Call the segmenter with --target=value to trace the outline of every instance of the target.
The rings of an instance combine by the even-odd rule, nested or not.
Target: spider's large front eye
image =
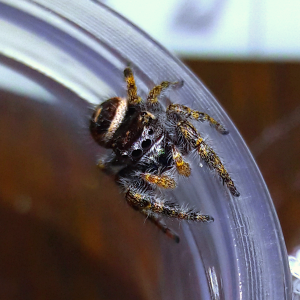
[[[92,135],[96,142],[105,147],[110,149],[113,135],[118,128],[122,122],[126,113],[127,109],[127,103],[125,99],[120,98],[116,97],[117,98],[112,98],[102,103],[101,105],[97,106],[90,121],[90,130]]]
[[[151,146],[151,140],[149,139],[147,139],[142,142],[142,146],[143,150],[148,150]]]
[[[132,153],[132,157],[135,159],[137,159],[141,157],[143,153],[144,152],[140,149],[135,149],[137,150],[133,150]]]

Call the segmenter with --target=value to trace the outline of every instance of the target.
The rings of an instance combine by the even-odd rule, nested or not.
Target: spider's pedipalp
[[[190,108],[186,106],[179,104],[170,104],[167,109],[167,113],[174,112],[186,118],[197,120],[202,122],[206,121],[219,132],[224,135],[229,133],[229,131],[221,124],[207,114],[206,113],[197,111]]]
[[[140,175],[142,179],[149,183],[165,189],[173,189],[177,187],[176,182],[171,176],[167,175],[157,175],[149,173],[141,173]]]
[[[174,144],[172,147],[172,156],[176,166],[177,172],[181,175],[187,177],[189,177],[191,173],[191,169],[189,164],[185,161],[184,160],[181,154]]]

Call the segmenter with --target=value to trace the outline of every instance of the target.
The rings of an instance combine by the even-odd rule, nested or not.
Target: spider
[[[107,100],[95,108],[90,123],[90,131],[94,139],[99,145],[113,150],[109,156],[99,161],[97,166],[109,174],[113,174],[117,183],[122,189],[126,200],[129,205],[144,215],[166,234],[174,240],[179,243],[179,236],[164,224],[159,215],[163,215],[173,218],[203,222],[209,222],[214,221],[213,217],[201,214],[197,211],[185,209],[176,204],[164,200],[160,189],[175,189],[177,184],[174,174],[178,174],[185,177],[189,177],[191,173],[191,167],[184,157],[192,151],[196,152],[209,168],[214,170],[233,196],[240,196],[231,178],[220,159],[213,149],[209,147],[190,121],[206,121],[221,134],[229,133],[221,124],[205,113],[193,110],[186,106],[179,104],[171,104],[165,109],[157,98],[168,88],[183,85],[179,82],[173,82],[165,81],[151,89],[145,102],[138,96],[134,76],[131,68],[127,67],[124,71],[125,80],[127,84],[127,98],[114,97]]]

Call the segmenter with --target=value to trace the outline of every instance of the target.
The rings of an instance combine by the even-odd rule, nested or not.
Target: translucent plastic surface
[[[199,165],[199,158],[191,156],[193,174],[189,180],[181,180],[176,191],[166,195],[182,204],[186,204],[214,217],[215,223],[205,224],[168,221],[168,225],[178,232],[181,238],[180,244],[174,245],[161,234],[157,235],[160,245],[163,264],[161,271],[161,299],[272,299],[276,300],[291,299],[291,282],[285,246],[278,220],[269,194],[261,175],[250,153],[238,132],[217,102],[194,75],[179,61],[128,22],[98,3],[85,0],[70,1],[64,0],[38,1],[0,0],[0,53],[2,61],[6,66],[13,64],[15,69],[25,67],[38,72],[53,82],[53,90],[59,84],[78,96],[68,109],[76,111],[86,110],[94,103],[98,103],[112,96],[124,96],[125,92],[122,71],[129,62],[134,70],[140,94],[144,96],[153,85],[164,80],[185,80],[183,88],[168,93],[168,99],[175,103],[181,103],[209,114],[225,125],[230,131],[229,135],[221,136],[206,124],[199,124],[198,128],[208,142],[220,156],[236,184],[241,196],[237,198],[231,196],[229,192],[219,181],[216,175],[205,166]],[[95,158],[104,150],[92,151]],[[77,118],[73,121],[85,124],[85,120]],[[66,103],[56,103],[62,107]]]
[[[289,255],[289,263],[291,271],[293,284],[293,300],[299,300],[300,298],[300,254],[299,247],[298,247],[293,251],[292,255]]]

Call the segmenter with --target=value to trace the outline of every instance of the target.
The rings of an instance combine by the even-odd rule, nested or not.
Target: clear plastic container
[[[180,89],[168,92],[168,99],[175,103],[181,103],[212,115],[229,129],[230,135],[221,136],[206,124],[199,124],[198,129],[223,160],[241,195],[239,198],[232,197],[227,189],[219,181],[216,175],[212,172],[195,157],[191,157],[193,174],[189,180],[181,180],[175,192],[168,193],[167,197],[175,198],[180,204],[186,204],[214,217],[215,222],[208,224],[191,223],[168,220],[168,225],[178,232],[182,240],[177,246],[161,234],[156,235],[162,259],[162,264],[159,273],[160,287],[157,293],[159,299],[269,299],[276,300],[291,299],[291,279],[283,236],[270,195],[254,160],[239,133],[216,100],[203,85],[181,62],[127,21],[103,5],[95,1],[79,0],[74,1],[62,0],[38,0],[34,1],[0,0],[0,48],[1,62],[5,67],[21,73],[55,93],[62,87],[75,97],[64,97],[54,98],[46,93],[42,98],[77,116],[69,121],[86,127],[85,113],[90,112],[91,105],[116,95],[121,96],[126,94],[122,71],[129,62],[135,73],[140,94],[144,96],[153,85],[165,80],[184,80],[184,86]],[[85,143],[94,162],[104,150],[91,144],[90,137],[83,136],[89,131],[85,129],[80,134],[81,143]],[[41,95],[37,87],[37,100]]]

